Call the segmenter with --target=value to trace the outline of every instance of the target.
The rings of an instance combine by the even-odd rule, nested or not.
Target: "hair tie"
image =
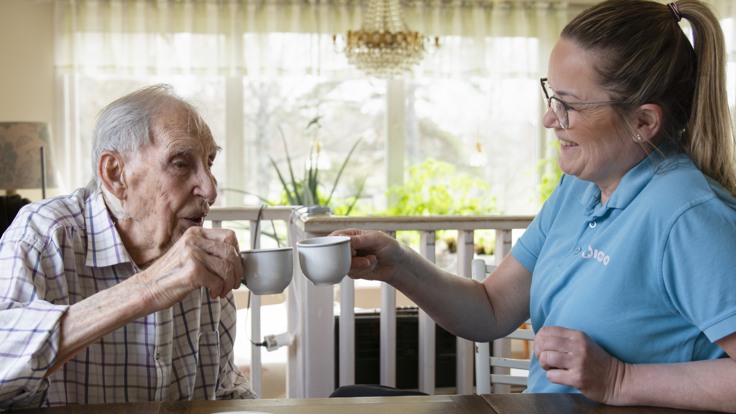
[[[673,3],[669,3],[668,6],[671,11],[677,20],[678,24],[681,21],[682,17],[682,16],[676,3],[672,2]]]

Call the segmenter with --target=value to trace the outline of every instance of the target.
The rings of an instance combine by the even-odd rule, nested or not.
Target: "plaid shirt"
[[[47,379],[43,376],[57,358],[61,318],[70,305],[85,299],[132,276],[140,270],[130,258],[111,220],[100,191],[91,185],[66,196],[45,200],[25,206],[0,240],[0,409],[45,406],[167,400],[255,398],[246,379],[234,364],[233,356],[236,310],[232,294],[225,299],[211,299],[204,289],[195,291],[171,308],[147,315],[107,334],[74,357]]]

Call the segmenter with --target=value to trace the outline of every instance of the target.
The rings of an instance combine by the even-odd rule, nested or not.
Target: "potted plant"
[[[383,213],[390,216],[455,215],[465,215],[488,214],[496,212],[495,199],[486,195],[488,191],[488,184],[482,180],[461,172],[452,164],[428,157],[423,163],[410,167],[408,178],[402,184],[392,186],[388,191],[388,196],[396,202]],[[455,255],[457,244],[457,233],[453,231],[440,231],[437,240],[445,246],[441,251],[449,255]],[[486,254],[490,248],[487,235],[483,235],[476,242],[476,252]],[[402,241],[411,245],[416,243],[417,234],[402,235]],[[437,257],[438,264],[444,260],[448,266],[453,257]]]
[[[318,160],[321,150],[320,141],[314,140],[310,149],[309,157],[305,165],[302,178],[298,179],[295,174],[292,161],[283,131],[279,128],[287,163],[288,172],[282,173],[273,157],[269,156],[270,161],[276,172],[282,187],[287,204],[311,207],[311,211],[322,213],[331,213],[330,205],[336,189],[344,171],[347,166],[352,155],[360,142],[360,138],[353,144],[340,167],[329,191],[326,196],[322,193]],[[356,193],[347,208],[345,216],[351,212],[364,188],[367,176],[361,183]],[[314,127],[319,127],[317,117],[308,124],[307,129]]]
[[[268,158],[275,171],[282,187],[282,198],[276,202],[263,196],[246,190],[231,188],[221,188],[222,191],[233,192],[256,197],[263,203],[267,205],[285,205],[304,206],[330,213],[333,207],[338,207],[342,214],[349,215],[363,191],[367,178],[363,178],[355,194],[348,199],[347,206],[343,205],[333,206],[335,201],[333,197],[344,172],[353,154],[357,148],[361,140],[360,138],[353,144],[342,163],[328,192],[324,192],[324,184],[319,181],[321,177],[318,160],[321,150],[321,145],[317,139],[313,140],[308,158],[305,164],[302,178],[297,178],[283,129],[278,127],[282,141],[286,158],[286,171],[282,172],[274,158],[268,154]],[[310,121],[306,128],[319,127],[319,116]]]

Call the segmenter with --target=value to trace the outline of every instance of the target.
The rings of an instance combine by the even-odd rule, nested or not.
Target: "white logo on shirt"
[[[585,259],[594,259],[603,264],[607,266],[610,260],[610,256],[601,251],[597,249],[593,249],[589,244],[587,248],[581,253],[581,257]]]

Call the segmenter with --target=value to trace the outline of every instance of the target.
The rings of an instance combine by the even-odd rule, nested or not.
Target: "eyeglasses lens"
[[[548,106],[552,111],[554,115],[561,127],[566,129],[568,126],[568,118],[567,109],[564,104],[558,98],[554,97],[554,93],[549,86],[546,78],[540,79],[542,88],[544,95],[547,100]]]
[[[549,105],[558,121],[561,127],[566,129],[568,126],[568,115],[567,110],[562,102],[557,99],[553,97],[549,99]]]

